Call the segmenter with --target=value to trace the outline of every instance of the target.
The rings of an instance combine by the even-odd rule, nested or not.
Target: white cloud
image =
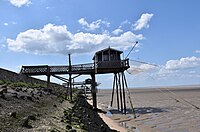
[[[44,8],[48,9],[47,10],[51,8],[48,6]]]
[[[165,65],[161,65],[158,67],[154,67],[150,65],[139,65],[139,66],[135,64],[135,65],[132,64],[131,68],[130,68],[127,70],[127,72],[135,76],[132,76],[133,79],[131,79],[131,75],[128,79],[130,80],[130,83],[132,83],[134,79],[134,81],[133,85],[146,86],[155,86],[178,85],[182,85],[199,84],[200,74],[200,58],[196,57],[185,57],[183,58],[174,60],[170,60],[165,63]]]
[[[136,30],[140,30],[144,28],[149,28],[149,23],[154,14],[144,13],[146,14],[142,14],[139,20],[137,20],[135,24],[132,25],[135,31]]]
[[[108,34],[95,34],[79,32],[74,34],[67,30],[67,26],[66,25],[58,26],[51,24],[47,24],[41,29],[30,29],[24,32],[19,33],[16,38],[17,39],[7,39],[8,48],[13,51],[18,52],[22,52],[38,54],[54,54],[81,53],[90,53],[97,50],[110,46],[116,48],[127,49],[127,48],[132,46],[132,44],[136,41],[141,40],[144,38],[142,34],[137,35],[129,31],[124,33],[119,36],[114,37]]]
[[[182,58],[179,60],[171,60],[167,61],[165,68],[169,70],[171,70],[184,69],[193,68],[199,66],[200,66],[200,58],[194,57],[195,56],[191,57]]]
[[[2,36],[4,37],[0,37],[0,50],[2,48],[6,48],[6,44],[5,46],[6,42],[6,37]]]
[[[182,58],[178,60],[171,60],[167,61],[165,65],[161,67],[157,73],[160,76],[189,76],[193,73],[200,73],[200,58],[196,57],[192,56],[194,57],[188,57]]]
[[[4,26],[8,26],[9,24],[8,23],[4,23]]]
[[[28,6],[32,3],[31,2],[30,0],[8,0],[11,4],[19,8],[20,7],[25,5]]]
[[[15,25],[18,23],[14,21],[13,20],[12,24]]]
[[[95,29],[99,29],[103,23],[104,26],[105,24],[107,28],[108,27],[110,26],[110,23],[106,21],[101,20],[101,19],[94,21],[90,23],[89,23],[84,19],[86,18],[82,18],[78,20],[79,24],[82,25],[83,29],[85,29],[87,31],[94,31]]]
[[[120,26],[126,25],[127,24],[131,24],[131,22],[127,20],[125,20],[121,22]]]
[[[118,35],[123,32],[123,30],[119,28],[118,28],[113,31],[111,32],[115,35]]]
[[[200,53],[200,50],[196,50],[195,53]]]
[[[147,74],[151,73],[152,76],[156,76],[160,78],[164,77],[179,76],[190,76],[192,74],[196,74],[200,73],[200,58],[196,57],[192,56],[194,57],[187,57],[175,60],[170,60],[165,63],[167,64],[157,67],[153,65],[145,64],[143,64],[139,65],[135,63],[129,63],[131,64],[131,68],[128,69],[128,72],[135,75],[139,73],[143,73],[143,74],[147,73]]]

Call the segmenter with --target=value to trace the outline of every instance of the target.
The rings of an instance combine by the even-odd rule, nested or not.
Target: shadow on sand
[[[154,113],[158,113],[167,112],[167,110],[162,108],[147,107],[144,107],[140,108],[134,108],[136,114],[145,114]],[[112,110],[108,110],[113,114],[122,114],[122,112],[117,110],[118,109],[110,109]],[[133,114],[132,108],[131,110],[130,108],[126,110],[126,113],[129,114]]]

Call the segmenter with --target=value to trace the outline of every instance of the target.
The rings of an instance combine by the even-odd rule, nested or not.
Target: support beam
[[[71,76],[73,75],[69,74],[69,89],[70,97],[70,101],[72,101],[72,80]]]
[[[95,74],[91,74],[92,81],[91,86],[92,95],[93,103],[93,108],[96,109],[97,109],[97,104],[96,91],[96,87]]]
[[[119,112],[119,97],[118,88],[118,84],[117,79],[118,81],[117,74],[115,72],[116,80],[116,89],[117,101],[117,107]]]
[[[122,91],[123,95],[123,99],[124,107],[124,111],[123,111],[125,115],[126,113],[126,105],[125,92],[124,79],[123,75],[124,77],[124,73],[122,71],[122,87],[123,93]]]
[[[123,74],[124,80],[127,91],[128,96],[131,107],[134,117],[135,119],[136,117],[135,110],[133,106],[132,101],[130,95],[130,94],[127,83],[124,73]]]
[[[48,65],[47,70],[47,89],[50,89],[50,67]]]
[[[50,75],[47,75],[47,89],[50,89]]]
[[[121,80],[120,73],[118,73],[118,80],[119,90],[120,98],[121,108],[121,112],[123,112],[123,104],[122,95],[121,84]]]
[[[71,56],[72,55],[68,54],[69,58],[69,83],[70,97],[70,101],[72,101],[72,80],[71,67],[72,67],[71,64]]]
[[[59,76],[52,74],[52,76],[58,79],[67,83],[68,83],[69,79]]]
[[[114,95],[115,85],[116,77],[114,73],[113,87],[112,94],[110,107],[111,106],[112,108]]]

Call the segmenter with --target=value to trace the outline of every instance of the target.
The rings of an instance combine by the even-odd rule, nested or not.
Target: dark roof
[[[96,52],[93,58],[93,61],[95,56],[95,55],[108,50],[119,52],[120,54],[124,52],[123,51],[117,50],[109,47],[107,48],[106,48],[102,50]]]
[[[120,54],[124,52],[119,50],[118,50],[108,47],[108,48],[98,51],[94,54],[96,54],[109,50],[116,51],[120,53]]]

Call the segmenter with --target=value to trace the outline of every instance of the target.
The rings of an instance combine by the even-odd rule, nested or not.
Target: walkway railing
[[[76,65],[72,65],[71,67],[71,71],[69,71],[69,66],[50,66],[46,65],[34,66],[22,66],[20,73],[28,75],[44,75],[61,74],[69,74],[71,72],[75,74],[89,74],[93,72],[95,72],[95,68],[99,69],[103,69],[105,68],[110,69],[110,73],[112,73],[112,69],[125,69],[129,68],[129,61],[127,58],[126,60],[118,61],[105,61],[96,63],[96,65],[93,64],[95,63],[80,64]]]

